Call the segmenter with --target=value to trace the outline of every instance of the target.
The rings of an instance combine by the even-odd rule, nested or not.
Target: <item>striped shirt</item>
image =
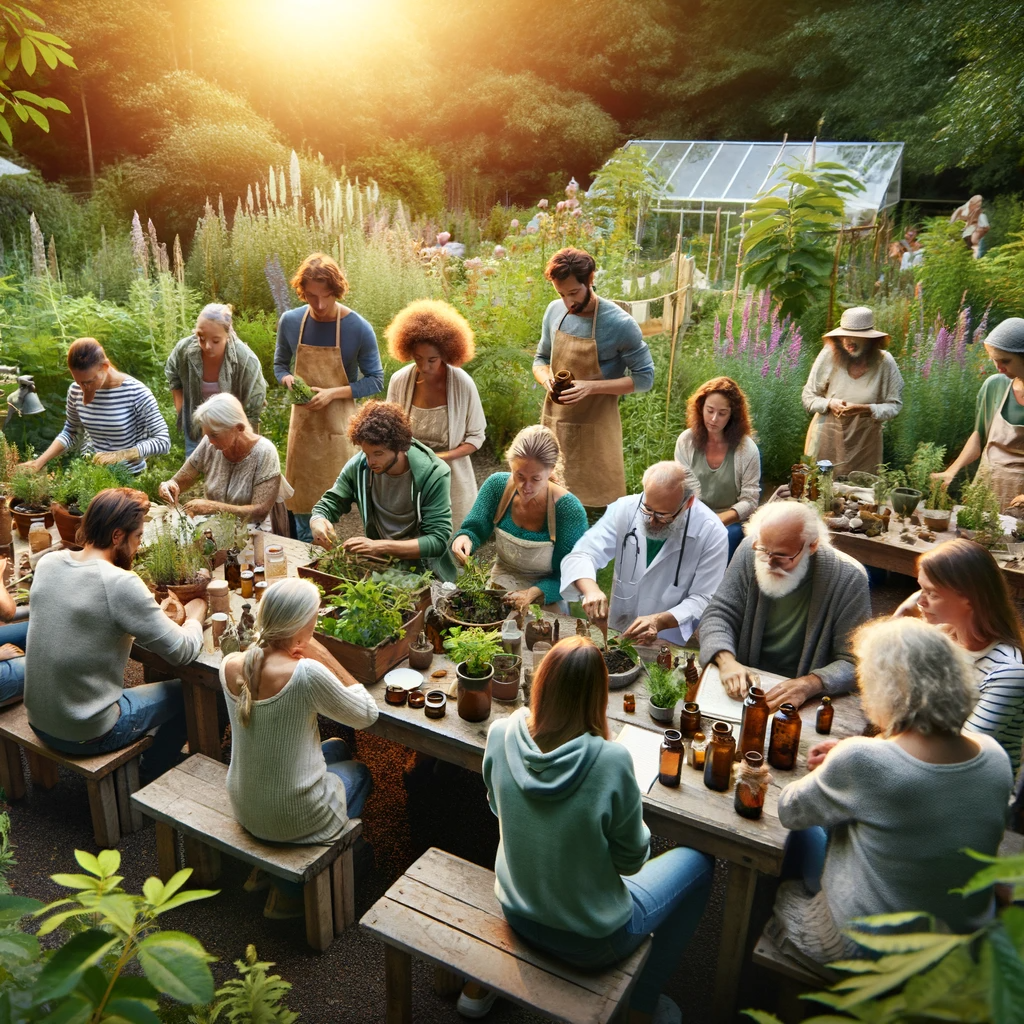
[[[75,382],[70,385],[67,395],[65,426],[57,438],[68,450],[81,443],[81,453],[118,451],[133,448],[139,449],[140,460],[125,464],[132,473],[141,473],[146,467],[146,457],[169,453],[170,449],[169,431],[153,394],[146,385],[127,375],[118,387],[98,390],[89,405],[84,404],[81,387]]]
[[[966,728],[990,735],[1000,743],[1009,756],[1015,776],[1020,766],[1022,742],[1024,738],[1024,665],[1021,651],[1010,643],[1000,642],[976,652],[970,652],[973,657],[981,696],[966,724]]]

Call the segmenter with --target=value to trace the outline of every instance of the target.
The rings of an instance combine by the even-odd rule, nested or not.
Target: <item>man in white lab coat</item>
[[[651,643],[657,639],[678,644],[687,642],[724,575],[727,563],[728,533],[718,516],[687,489],[683,466],[674,460],[654,464],[644,473],[642,494],[623,497],[610,504],[601,519],[582,536],[561,564],[562,596],[569,600],[581,600],[589,620],[603,628],[610,626],[637,643]],[[615,572],[610,603],[596,582],[597,571],[615,559]]]

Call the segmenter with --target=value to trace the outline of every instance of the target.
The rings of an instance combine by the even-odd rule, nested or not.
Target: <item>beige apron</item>
[[[846,475],[855,471],[874,473],[883,458],[883,424],[869,414],[841,417],[830,412],[815,414],[808,429],[805,444],[805,453],[816,461],[828,460],[834,463],[834,476]],[[826,388],[825,398],[838,398],[850,404],[877,404],[879,400],[878,388],[883,366],[880,360],[859,378],[852,378],[843,366],[836,366]]]
[[[311,410],[301,405],[293,405],[291,410],[286,462],[285,477],[295,491],[285,504],[293,513],[307,515],[327,490],[334,485],[342,468],[356,451],[347,438],[348,421],[357,409],[354,400],[349,398],[332,401],[324,410]],[[308,307],[301,321],[296,351],[294,373],[312,386],[330,388],[347,386],[349,382],[341,356],[341,311],[337,312],[335,345],[331,347],[303,345],[302,338],[306,321],[310,314]]]
[[[602,507],[626,494],[622,431],[617,395],[592,395],[573,405],[556,404],[546,395],[540,423],[552,429],[558,438],[565,465],[565,485],[586,507]],[[596,328],[600,299],[598,299],[590,338],[580,338],[561,331],[561,320],[553,338],[550,367],[553,374],[565,369],[571,371],[576,380],[603,380],[597,353]]]
[[[987,482],[998,498],[1001,511],[1005,511],[1013,499],[1024,492],[1024,426],[1016,426],[1008,422],[1002,414],[1002,408],[1010,394],[1013,383],[1011,379],[1006,392],[997,405],[995,414],[987,432],[987,439],[980,461],[978,475],[987,478]]]

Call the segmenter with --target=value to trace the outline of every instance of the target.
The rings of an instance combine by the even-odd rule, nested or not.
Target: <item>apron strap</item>
[[[500,522],[515,496],[516,490],[514,478],[510,475],[498,505],[493,521],[495,527]],[[556,540],[555,492],[549,481],[547,489],[547,526],[550,540],[553,544]]]
[[[553,544],[556,540],[556,522],[554,489],[549,482],[547,490],[547,521],[549,537]]]
[[[310,314],[310,309],[308,305],[307,306],[300,323],[300,327],[296,344],[297,347],[301,345],[304,328],[307,320]]]
[[[341,314],[341,304],[338,302],[338,309],[336,315],[336,327],[335,348],[340,350]]]

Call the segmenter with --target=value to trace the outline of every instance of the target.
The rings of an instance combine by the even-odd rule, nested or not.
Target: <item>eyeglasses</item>
[[[686,500],[673,512],[669,513],[650,510],[645,504],[642,499],[639,505],[639,511],[645,518],[665,523],[670,522],[678,516],[686,504]]]
[[[806,549],[806,545],[794,555],[789,555],[776,552],[770,552],[763,549],[758,543],[752,544],[755,557],[762,561],[792,564],[801,557]]]

